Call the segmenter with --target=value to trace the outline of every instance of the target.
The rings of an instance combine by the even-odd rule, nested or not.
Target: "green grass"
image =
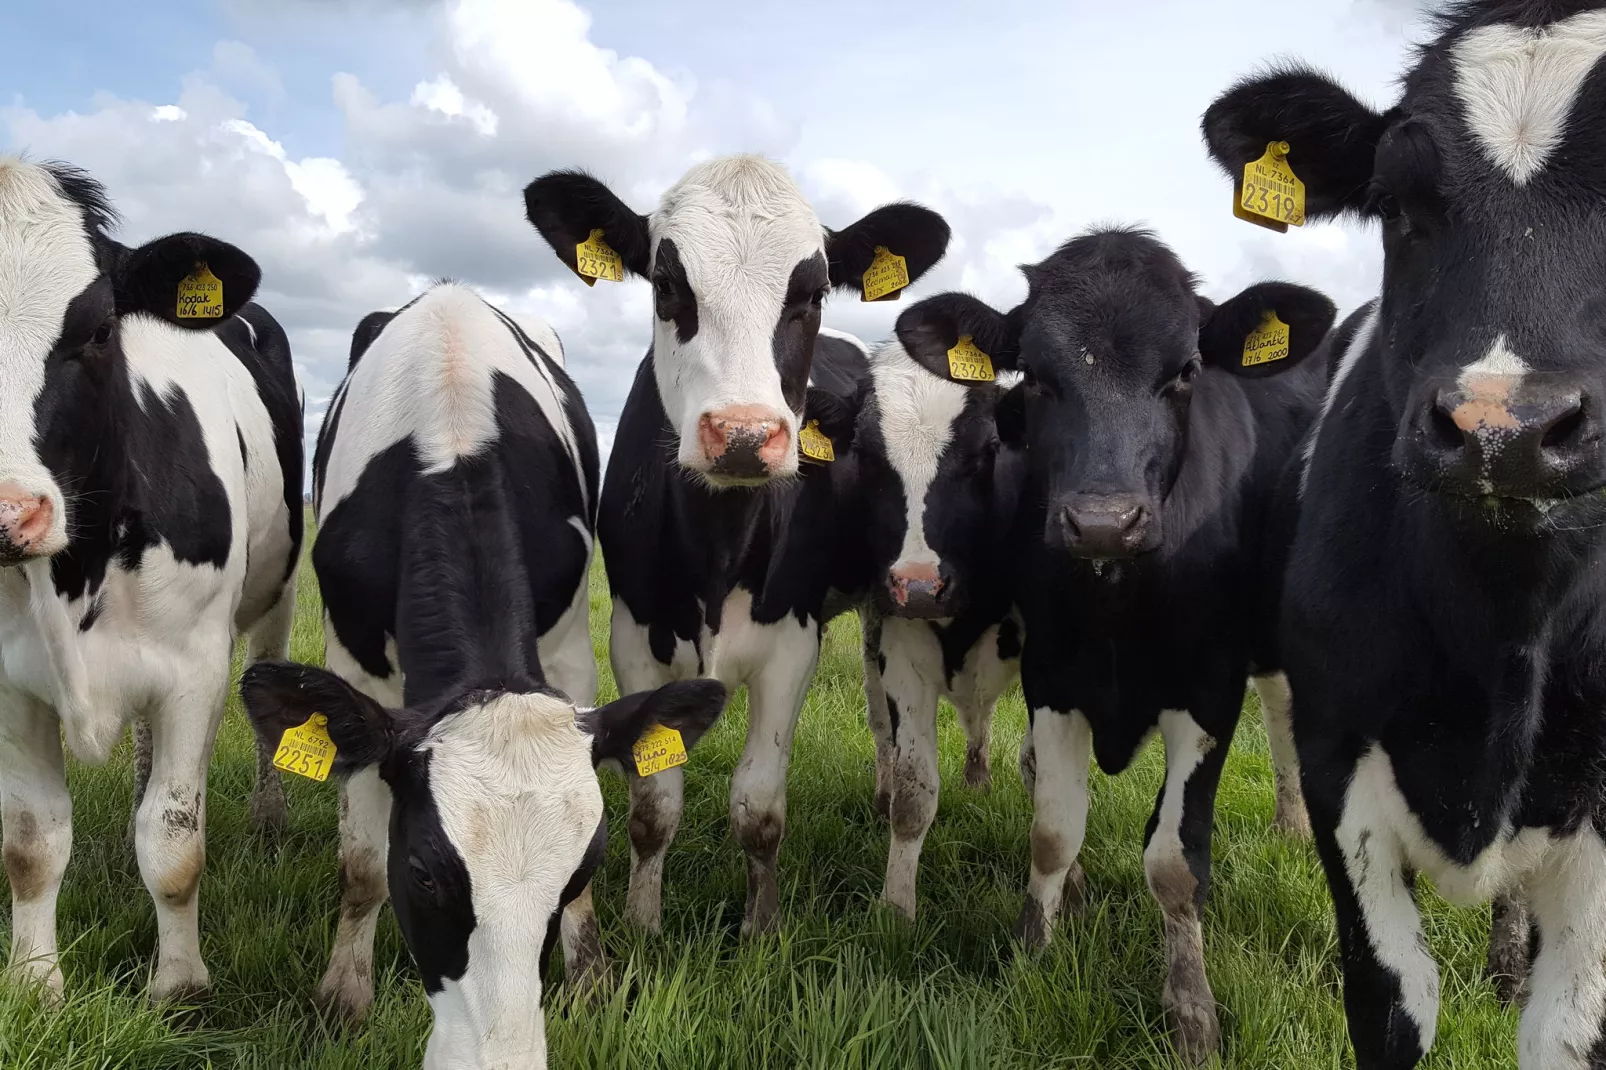
[[[963,741],[949,709],[941,717],[942,804],[923,856],[919,921],[906,924],[877,906],[888,835],[872,810],[872,743],[864,722],[856,623],[850,616],[832,624],[796,741],[789,785],[789,831],[781,856],[784,922],[778,936],[745,943],[737,939],[745,885],[742,854],[728,834],[728,785],[745,735],[745,697],[739,695],[688,764],[685,815],[666,867],[664,935],[648,939],[619,923],[628,873],[623,782],[605,776],[611,846],[597,894],[605,941],[621,984],[600,1003],[571,1002],[560,987],[548,994],[547,1015],[553,1067],[711,1068],[1169,1068],[1180,1064],[1168,1052],[1159,1002],[1164,966],[1159,915],[1145,888],[1138,843],[1164,768],[1156,745],[1118,780],[1094,773],[1085,862],[1091,888],[1088,913],[1062,926],[1048,953],[1023,953],[1007,936],[1024,894],[1031,807],[1013,763],[1025,720],[1018,688],[1001,702],[994,730],[994,791],[983,796],[961,786]],[[237,699],[232,699],[213,762],[208,809],[209,862],[202,888],[202,944],[215,986],[211,1001],[189,1015],[151,1008],[144,995],[155,940],[153,912],[124,837],[132,795],[127,743],[101,768],[72,765],[75,846],[59,909],[68,997],[64,1009],[42,1009],[30,994],[0,986],[0,1067],[147,1068],[190,1067],[344,1070],[419,1066],[429,1026],[429,1008],[387,910],[378,938],[375,1015],[364,1029],[346,1030],[322,1021],[310,1002],[332,940],[336,895],[336,787],[289,777],[292,829],[279,847],[264,846],[245,827],[253,748]],[[1274,796],[1266,745],[1251,698],[1218,801],[1214,883],[1206,918],[1206,960],[1222,1013],[1226,1067],[1260,1070],[1348,1067],[1331,910],[1314,852],[1269,831]],[[1482,974],[1488,912],[1454,911],[1426,894],[1428,939],[1443,965],[1445,1004],[1432,1069],[1513,1066],[1515,1015],[1501,1010]],[[309,568],[304,569],[293,657],[321,662],[321,608]],[[608,600],[600,565],[592,576],[591,607],[605,700],[615,695],[606,660]]]

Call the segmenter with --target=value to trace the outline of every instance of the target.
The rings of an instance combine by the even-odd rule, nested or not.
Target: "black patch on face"
[[[478,923],[473,908],[471,880],[466,865],[444,829],[430,787],[430,753],[401,746],[380,769],[393,794],[388,862],[388,884],[397,922],[429,994],[438,994],[446,980],[460,980],[468,967],[467,941]]]
[[[829,288],[826,261],[823,254],[818,253],[796,264],[789,279],[786,296],[773,336],[772,345],[775,364],[781,383],[783,396],[794,413],[802,408],[808,383],[815,342],[819,331],[822,302]]]
[[[669,238],[663,238],[657,247],[652,274],[655,314],[660,321],[675,323],[677,340],[683,345],[696,336],[698,329],[698,310],[696,296],[689,282],[675,242]]]

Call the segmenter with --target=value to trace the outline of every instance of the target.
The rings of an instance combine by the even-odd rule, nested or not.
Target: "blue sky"
[[[99,175],[124,213],[123,240],[138,241],[171,229],[203,229],[241,245],[264,265],[262,300],[288,327],[309,401],[310,432],[341,373],[350,330],[366,311],[402,304],[432,276],[462,277],[510,308],[554,323],[605,441],[650,333],[645,283],[580,287],[523,220],[518,190],[549,167],[586,166],[642,211],[693,161],[718,151],[761,151],[788,164],[828,225],[841,226],[887,198],[916,197],[944,211],[956,231],[950,254],[918,292],[960,287],[1007,305],[1025,290],[1016,268],[1095,222],[1149,222],[1221,298],[1262,277],[1285,277],[1322,287],[1349,309],[1375,290],[1379,258],[1373,233],[1328,224],[1278,236],[1231,219],[1228,184],[1206,161],[1197,135],[1197,115],[1229,80],[1274,57],[1301,56],[1333,72],[1373,103],[1387,103],[1407,44],[1421,33],[1415,0],[1300,0],[1298,19],[1266,20],[1252,0],[906,2],[653,0],[196,0],[183,4],[80,0],[69,24],[54,1],[9,0],[7,64],[0,71],[0,150],[71,160]],[[873,339],[887,332],[897,309],[836,299],[825,322]]]

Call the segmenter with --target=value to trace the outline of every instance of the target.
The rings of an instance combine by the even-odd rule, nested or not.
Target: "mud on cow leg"
[[[1252,681],[1260,701],[1275,780],[1275,812],[1273,828],[1299,839],[1310,839],[1310,823],[1301,789],[1299,766],[1292,728],[1292,697],[1286,676],[1280,672],[1252,677]]]
[[[883,678],[885,659],[882,648],[883,619],[871,609],[861,607],[860,616],[862,637],[863,685],[866,699],[867,721],[875,745],[874,788],[874,810],[884,820],[890,820],[893,774],[896,753],[895,728],[888,705]]]
[[[257,735],[255,780],[250,803],[249,824],[253,831],[269,839],[277,838],[288,827],[288,804],[280,773],[272,764],[276,746]],[[252,665],[263,660],[288,660],[296,600],[297,572],[293,569],[273,606],[252,628],[248,636],[247,659]]]
[[[1487,973],[1503,1005],[1514,1006],[1521,1003],[1530,967],[1531,942],[1535,932],[1525,900],[1519,895],[1503,895],[1494,899],[1491,909],[1491,921]]]
[[[561,923],[561,936],[564,954],[566,984],[583,989],[600,989],[606,986],[610,976],[609,964],[601,942],[600,930],[595,911],[592,886],[589,882],[579,896],[564,908]]]
[[[366,1019],[373,1002],[373,943],[379,912],[388,898],[387,862],[391,793],[374,766],[353,773],[340,785],[340,906],[333,949],[315,998],[318,1005],[352,1023]]]
[[[1026,899],[1015,927],[1015,936],[1030,948],[1047,947],[1062,907],[1068,877],[1077,864],[1085,834],[1088,805],[1087,781],[1092,744],[1089,721],[1078,711],[1060,712],[1041,707],[1033,712],[1030,736],[1037,761],[1033,787],[1034,816],[1031,831],[1031,865]]]
[[[12,980],[25,986],[40,986],[53,997],[60,997],[64,984],[58,960],[56,920],[57,898],[71,852],[72,806],[66,782],[59,724],[54,713],[32,699],[12,694],[0,694],[0,824],[3,828],[3,859],[11,890],[11,950],[8,970]]]
[[[629,836],[631,847],[631,871],[625,916],[631,923],[647,932],[657,934],[661,929],[661,902],[664,859],[678,829],[683,809],[684,777],[681,768],[671,768],[648,777],[640,777],[632,767],[625,770],[629,786]]]

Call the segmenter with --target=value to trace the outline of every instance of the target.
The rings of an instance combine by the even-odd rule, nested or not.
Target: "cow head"
[[[191,330],[211,330],[252,298],[259,280],[258,266],[238,248],[199,234],[175,234],[131,250],[105,236],[116,219],[102,188],[81,171],[59,164],[38,165],[0,156],[0,384],[0,568],[64,551],[75,526],[74,495],[93,503],[97,467],[112,463],[103,442],[111,409],[109,398],[127,374],[122,345],[128,332],[165,332],[156,320]],[[219,318],[178,318],[179,285],[203,263],[221,283],[223,307]]]
[[[854,448],[859,461],[860,503],[869,526],[875,597],[883,612],[904,617],[947,618],[961,613],[982,590],[1002,588],[990,580],[1000,557],[995,548],[1012,521],[1023,472],[1020,392],[990,382],[972,389],[935,377],[913,361],[898,341],[880,346],[869,358],[873,391],[863,404]]]
[[[384,708],[324,669],[266,661],[249,668],[240,685],[246,709],[260,738],[276,747],[284,732],[321,712],[337,751],[333,770],[341,776],[374,765],[392,793],[387,879],[397,921],[422,978],[435,1018],[424,1067],[545,1067],[545,1040],[540,999],[545,965],[559,930],[561,909],[582,892],[602,859],[606,840],[602,799],[593,766],[606,759],[629,761],[633,744],[654,723],[678,729],[689,749],[722,711],[727,693],[718,681],[698,680],[671,684],[594,709],[577,709],[564,697],[544,688],[518,692],[471,692],[433,711]]]
[[[1000,367],[1021,372],[1025,434],[1034,479],[1047,507],[1043,539],[1075,556],[1100,560],[1130,557],[1157,549],[1162,541],[1162,510],[1185,460],[1190,407],[1196,379],[1205,372],[1255,377],[1277,374],[1300,363],[1320,343],[1333,319],[1333,304],[1315,291],[1280,283],[1257,284],[1218,307],[1194,294],[1194,281],[1169,248],[1143,231],[1111,230],[1074,238],[1041,263],[1023,268],[1030,286],[1025,303],[1005,315],[964,294],[941,295],[911,307],[898,319],[897,335],[914,360],[941,377],[950,377],[949,350],[966,334]],[[1274,361],[1244,365],[1247,340],[1272,311],[1289,330],[1288,354]]]
[[[1363,388],[1384,398],[1395,423],[1391,462],[1406,479],[1461,518],[1540,519],[1552,509],[1591,509],[1606,481],[1606,134],[1606,78],[1599,60],[1606,51],[1606,10],[1573,3],[1458,4],[1442,19],[1440,37],[1419,52],[1395,107],[1376,113],[1320,73],[1292,66],[1241,81],[1212,104],[1202,122],[1210,153],[1234,174],[1275,139],[1289,142],[1288,163],[1306,186],[1309,218],[1322,219],[1347,214],[1380,222],[1385,265],[1379,315],[1372,337],[1378,381]]]
[[[931,267],[945,252],[950,229],[938,214],[907,202],[881,207],[839,232],[824,228],[786,171],[761,157],[744,155],[712,159],[696,166],[668,191],[651,217],[633,213],[602,182],[581,173],[560,170],[540,177],[525,190],[528,217],[566,264],[575,268],[577,246],[596,230],[620,256],[626,271],[651,280],[655,308],[652,351],[658,393],[678,442],[679,464],[715,485],[749,485],[796,473],[796,439],[823,299],[832,288],[857,288],[880,246],[906,259],[911,282]]]

